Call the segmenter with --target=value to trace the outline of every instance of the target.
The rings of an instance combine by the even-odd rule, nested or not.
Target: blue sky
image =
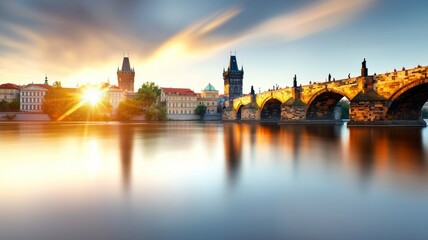
[[[227,66],[231,51],[237,55],[238,64],[244,66],[244,92],[249,92],[251,85],[263,91],[277,84],[283,87],[292,85],[292,78],[296,73],[299,83],[306,84],[310,81],[323,81],[330,72],[335,79],[345,78],[349,73],[355,77],[359,72],[362,59],[366,57],[370,73],[382,73],[403,67],[410,68],[420,65],[428,65],[426,44],[428,37],[426,26],[428,22],[428,1],[380,0],[300,0],[266,1],[232,0],[205,1],[189,0],[180,1],[172,0],[102,0],[86,1],[18,0],[0,2],[0,83],[10,82],[20,84],[43,82],[46,73],[51,81],[61,81],[64,86],[74,87],[78,84],[103,82],[109,79],[111,84],[117,84],[116,70],[121,64],[123,53],[129,53],[131,64],[136,70],[136,88],[146,81],[153,81],[163,87],[188,87],[198,92],[210,83],[223,92],[222,69]]]

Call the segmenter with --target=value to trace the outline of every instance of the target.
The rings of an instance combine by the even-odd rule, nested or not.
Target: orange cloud
[[[226,11],[216,13],[191,25],[163,43],[152,55],[148,62],[159,61],[164,62],[165,59],[176,59],[176,57],[181,57],[185,55],[191,55],[197,53],[203,53],[215,51],[222,47],[225,47],[230,40],[226,40],[206,41],[205,37],[238,15],[241,10],[237,8],[232,8]]]
[[[175,58],[179,56],[183,59],[195,55],[210,54],[222,49],[229,48],[234,44],[238,44],[244,42],[275,37],[280,37],[285,41],[295,40],[335,26],[348,21],[369,7],[376,0],[324,0],[290,13],[286,13],[276,17],[267,20],[236,35],[231,35],[227,37],[217,37],[215,41],[209,41],[207,36],[215,30],[218,29],[226,23],[233,20],[244,9],[232,8],[222,13],[217,13],[210,17],[197,22],[191,25],[168,40],[157,49],[150,59],[162,62],[169,58]]]

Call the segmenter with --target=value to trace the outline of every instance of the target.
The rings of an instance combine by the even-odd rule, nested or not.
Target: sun
[[[94,106],[101,102],[101,101],[103,97],[103,93],[100,89],[92,87],[87,87],[83,92],[83,96],[82,94],[83,100],[83,101],[87,103],[92,106]]]

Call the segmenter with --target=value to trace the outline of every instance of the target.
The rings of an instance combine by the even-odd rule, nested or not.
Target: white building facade
[[[193,91],[187,88],[161,88],[161,102],[165,102],[166,106],[166,110],[168,119],[177,120],[195,120],[199,119],[199,116],[195,114],[195,110],[198,104],[197,99],[197,94]]]
[[[20,88],[20,111],[23,112],[43,112],[43,107],[42,109],[44,97],[47,91],[49,90],[50,86],[46,84],[29,84]]]

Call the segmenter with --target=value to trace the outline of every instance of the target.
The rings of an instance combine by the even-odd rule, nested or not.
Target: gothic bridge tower
[[[243,76],[244,72],[242,66],[240,71],[238,68],[238,64],[237,63],[236,56],[231,55],[230,58],[230,62],[226,72],[223,68],[224,90],[224,94],[227,100],[232,100],[235,98],[241,97],[243,92]]]
[[[128,92],[134,92],[134,83],[135,73],[134,69],[130,67],[130,64],[129,57],[124,57],[122,65],[122,69],[117,71],[118,82],[118,86]]]

